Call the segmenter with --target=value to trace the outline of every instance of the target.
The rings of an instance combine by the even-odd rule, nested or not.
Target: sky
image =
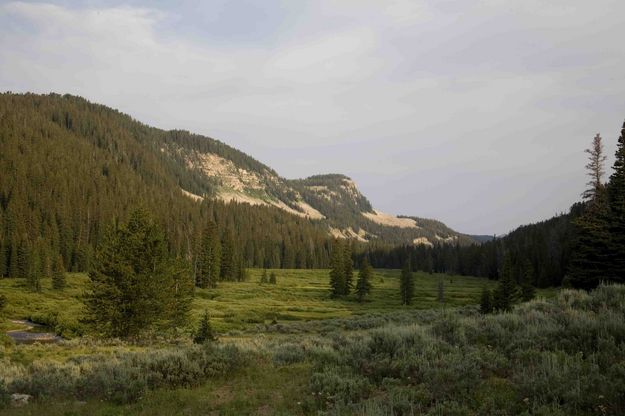
[[[475,234],[499,234],[568,210],[585,188],[586,149],[597,132],[604,138],[609,172],[625,112],[625,3],[621,0],[433,0],[335,0],[94,1],[0,2],[0,91],[74,94],[116,108],[145,123],[165,129],[179,128],[217,138],[267,164],[287,179],[323,173],[341,173],[350,176],[377,209],[391,213],[439,219],[458,231]]]

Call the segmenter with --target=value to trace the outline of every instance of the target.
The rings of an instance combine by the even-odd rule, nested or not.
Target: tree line
[[[394,246],[372,243],[367,246],[361,246],[356,256],[357,263],[367,256],[373,266],[379,268],[401,268],[408,261],[412,270],[485,277],[496,280],[509,278],[517,284],[525,283],[535,287],[544,287],[566,285],[588,289],[594,288],[602,281],[625,282],[625,122],[617,144],[615,161],[608,182],[603,182],[605,158],[601,136],[597,135],[588,150],[589,161],[586,167],[590,179],[582,201],[574,204],[568,213],[559,215],[545,221],[520,227],[505,236],[477,245],[463,246],[459,244],[437,244],[432,247],[409,245]]]

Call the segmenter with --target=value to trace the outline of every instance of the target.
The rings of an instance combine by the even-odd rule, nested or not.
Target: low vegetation
[[[442,415],[497,414],[557,415],[624,414],[625,350],[625,285],[601,286],[592,292],[563,290],[550,299],[541,298],[515,306],[511,312],[482,315],[476,305],[422,310],[413,308],[311,321],[304,320],[252,326],[238,333],[224,334],[217,343],[193,345],[186,339],[174,347],[153,340],[145,345],[98,341],[86,346],[86,339],[45,346],[4,347],[0,393],[25,392],[36,397],[35,403],[21,409],[6,409],[7,414],[33,414],[44,409],[46,414],[110,414],[150,414],[171,410],[170,414],[204,414],[207,408],[226,414],[319,414],[405,415],[420,414]],[[436,303],[437,279],[432,279],[430,290],[431,301]],[[70,349],[73,353],[63,356],[60,351]],[[253,271],[260,279],[262,270]]]

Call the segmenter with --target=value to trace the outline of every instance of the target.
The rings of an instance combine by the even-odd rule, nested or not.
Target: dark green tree
[[[365,256],[362,262],[361,267],[359,272],[355,290],[358,302],[363,302],[366,296],[370,293],[371,287],[371,281],[373,274],[373,270],[369,263],[369,259]]]
[[[493,308],[491,291],[489,290],[485,287],[483,287],[480,300],[480,312],[483,314],[488,314],[493,312]]]
[[[609,254],[609,268],[607,278],[610,280],[621,283],[625,283],[625,121],[617,144],[617,149],[613,166],[613,172],[610,178],[608,186],[609,224],[610,241]]]
[[[400,277],[400,297],[403,305],[410,305],[412,302],[414,294],[414,277],[410,267],[410,262],[406,261],[402,269]]]
[[[269,281],[269,283],[274,285],[277,284],[277,277],[275,272],[273,270],[270,274]]]
[[[344,245],[343,257],[344,273],[345,284],[344,291],[343,295],[348,295],[351,291],[353,287],[353,269],[352,254],[351,243],[347,240]]]
[[[3,310],[6,306],[8,302],[7,298],[4,294],[0,294],[0,312],[1,314]]]
[[[335,240],[332,254],[332,258],[330,274],[330,283],[332,296],[337,297],[346,295],[346,285],[344,259],[342,242],[339,240]]]
[[[503,262],[501,276],[499,280],[498,285],[493,292],[493,309],[501,311],[510,311],[513,305],[516,301],[518,297],[518,292],[517,285],[513,278],[512,273],[513,273],[510,255],[506,254]]]
[[[590,180],[588,184],[588,189],[582,194],[586,201],[586,205],[584,213],[574,221],[576,236],[572,260],[569,271],[571,284],[575,287],[589,290],[597,286],[601,281],[607,278],[612,260],[610,255],[613,245],[609,224],[609,203],[605,185],[601,181],[604,172],[603,163],[606,158],[603,153],[601,138],[598,134],[594,139],[591,147],[585,151],[589,154],[589,162],[586,166]]]
[[[199,257],[199,265],[197,273],[196,282],[197,286],[201,288],[211,288],[216,286],[220,277],[222,260],[222,250],[217,225],[214,221],[209,221],[202,233]]]
[[[265,284],[268,283],[269,279],[268,278],[268,273],[267,269],[263,269],[263,270],[260,281],[261,284]]]
[[[63,265],[62,257],[58,254],[53,264],[52,273],[52,287],[57,290],[61,290],[65,288],[66,284],[65,273],[65,269]]]
[[[203,344],[203,343],[216,341],[216,337],[212,329],[210,322],[210,317],[206,309],[200,322],[194,337],[193,341],[197,344]]]
[[[185,269],[181,270],[179,261],[167,251],[165,238],[161,229],[145,210],[135,210],[126,223],[110,228],[98,248],[92,270],[89,274],[89,288],[85,298],[87,313],[85,320],[95,334],[106,337],[134,337],[155,327],[172,327],[179,322],[185,321],[185,317],[172,315],[172,310],[187,314],[188,308],[178,305],[179,301],[188,304],[189,291],[181,290],[176,292],[175,287],[181,288],[181,281],[189,282],[192,277],[186,275]]]
[[[237,270],[236,251],[234,239],[232,231],[228,230],[224,234],[222,241],[221,266],[221,276],[222,280],[231,281],[237,280]]]
[[[536,290],[533,284],[535,280],[534,269],[530,261],[526,260],[523,264],[523,274],[521,284],[521,300],[525,302],[532,300],[536,294]]]

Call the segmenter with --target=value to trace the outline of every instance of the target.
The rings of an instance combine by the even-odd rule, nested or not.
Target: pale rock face
[[[399,218],[382,212],[374,209],[374,212],[368,212],[361,214],[370,220],[378,224],[383,225],[394,227],[405,228],[419,228],[415,220],[408,218]]]
[[[415,245],[423,245],[433,247],[433,244],[425,237],[414,238],[413,243]]]

